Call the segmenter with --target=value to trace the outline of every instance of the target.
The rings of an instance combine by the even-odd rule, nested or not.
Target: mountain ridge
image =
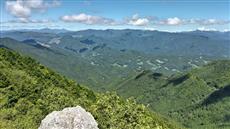
[[[11,51],[0,47],[0,113],[0,128],[12,129],[17,128],[21,128],[34,129],[38,127],[42,119],[49,113],[55,110],[59,110],[67,107],[80,105],[86,109],[86,110],[91,112],[97,121],[100,129],[111,128],[119,129],[125,127],[132,129],[135,128],[144,128],[148,129],[157,128],[162,128],[167,129],[172,128],[176,128],[180,129],[181,127],[154,113],[148,110],[145,106],[137,104],[132,99],[125,100],[112,93],[96,93],[81,85],[60,75],[45,67],[31,58],[29,57],[23,57],[17,53]]]
[[[179,121],[189,128],[219,128],[225,128],[229,127],[228,122],[229,121],[225,121],[225,115],[228,115],[229,104],[230,96],[229,92],[230,76],[230,60],[223,60],[221,61],[215,61],[208,64],[200,68],[194,69],[188,72],[182,74],[170,76],[166,76],[158,73],[146,72],[143,74],[134,75],[133,79],[132,79],[125,83],[117,89],[118,94],[122,96],[128,97],[132,96],[139,102],[149,106],[153,111],[159,112],[171,118]],[[137,79],[135,78],[139,75]]]

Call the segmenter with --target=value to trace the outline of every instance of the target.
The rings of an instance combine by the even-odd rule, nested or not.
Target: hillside
[[[112,128],[117,129],[125,128],[130,129],[139,128],[148,129],[160,128],[167,129],[177,129],[181,128],[175,124],[173,124],[164,118],[154,113],[150,112],[147,108],[142,105],[136,104],[134,100],[129,99],[125,100],[112,93],[99,94],[92,91],[60,75],[45,67],[29,57],[23,57],[16,53],[0,47],[0,124],[0,129],[14,129],[19,128],[34,129],[38,128],[41,120],[49,113],[55,110],[60,110],[66,107],[75,106],[79,105],[83,107],[93,115],[99,124],[99,128],[102,129]]]
[[[84,57],[80,54],[77,53],[77,54],[71,51],[66,50],[55,47],[48,47],[42,46],[38,43],[34,43],[34,40],[25,40],[22,42],[9,38],[4,38],[0,39],[0,44],[2,47],[6,47],[16,51],[24,55],[30,56],[31,57],[37,60],[47,67],[51,68],[57,72],[70,78],[78,81],[79,83],[84,84],[95,90],[99,91],[103,91],[103,89],[106,89],[111,82],[115,82],[118,80],[122,80],[122,78],[126,76],[131,72],[132,74],[131,68],[133,67],[127,68],[126,67],[126,72],[123,72],[124,68],[122,67],[111,66],[112,62],[112,58],[111,56],[108,61],[107,59],[108,62],[104,62],[105,59],[100,57],[96,58],[94,56],[90,57],[90,59]],[[116,55],[116,57],[114,55],[113,58],[120,58],[119,57],[119,55]],[[131,52],[127,57],[132,54]],[[107,53],[110,50],[106,50]],[[97,62],[101,62],[100,64]],[[101,50],[96,50],[99,51]]]
[[[192,70],[186,73],[170,76],[166,76],[160,73],[153,73],[149,71],[144,71],[123,83],[116,89],[119,94],[126,97],[134,96],[137,101],[146,104],[153,110],[161,113],[184,124],[187,128],[206,129],[225,129],[230,128],[229,110],[230,108],[230,60],[224,60],[222,61],[216,61],[208,64],[203,67]]]
[[[100,30],[68,31],[60,33],[51,33],[33,30],[22,31],[4,31],[0,33],[0,44],[13,50],[32,57],[40,62],[44,65],[68,77],[88,86],[94,90],[99,91],[105,91],[110,90],[117,86],[116,84],[128,79],[134,74],[146,69],[156,72],[163,73],[166,75],[170,75],[185,72],[194,68],[196,68],[214,60],[225,59],[229,59],[229,51],[230,47],[229,40],[229,33],[225,32],[205,32],[201,31],[174,33],[155,31],[150,31],[125,29],[123,30]],[[218,37],[216,39],[212,37]]]
[[[229,74],[229,60],[229,53],[230,46],[229,37],[229,32],[200,31],[173,33],[154,31],[132,30],[88,30],[72,32],[55,33],[51,33],[35,31],[13,31],[0,33],[0,47],[10,49],[35,59],[45,66],[67,77],[76,81],[80,84],[86,85],[91,89],[98,92],[111,91],[116,91],[118,94],[127,98],[133,97],[140,103],[147,105],[150,109],[180,122],[189,128],[229,128],[229,113],[227,112],[229,107]]]

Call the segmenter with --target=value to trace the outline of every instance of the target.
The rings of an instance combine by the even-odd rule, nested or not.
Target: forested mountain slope
[[[133,96],[137,99],[137,101],[145,104],[149,106],[152,110],[159,112],[179,121],[189,128],[198,128],[203,129],[205,128],[210,129],[214,128],[218,129],[225,128],[230,128],[229,110],[230,108],[230,60],[223,60],[221,61],[216,61],[208,64],[203,67],[195,69],[183,74],[171,76],[166,76],[160,73],[153,73],[149,71],[144,71],[123,83],[116,89],[120,95],[128,97]]]
[[[147,105],[154,111],[158,112],[182,123],[189,128],[219,128],[229,128],[229,114],[228,110],[229,106],[229,82],[230,64],[228,60],[230,59],[229,51],[230,47],[229,36],[230,32],[206,31],[180,32],[174,33],[155,31],[133,30],[125,29],[127,30],[88,30],[72,32],[67,31],[62,33],[53,33],[34,31],[22,31],[0,32],[0,47],[10,49],[31,57],[35,59],[45,66],[54,70],[59,73],[80,83],[86,85],[94,91],[104,92],[105,91],[117,91],[120,95],[128,98],[133,96],[140,103]]]
[[[4,45],[4,46],[36,59],[44,65],[68,77],[88,86],[94,90],[99,91],[104,91],[109,90],[118,83],[145,69],[166,74],[167,75],[178,73],[182,73],[201,66],[215,60],[229,59],[229,51],[230,47],[229,36],[230,38],[229,32],[199,31],[171,33],[158,31],[136,30],[127,29],[121,30],[115,30],[110,29],[106,30],[95,30],[73,31],[63,31],[63,33],[52,33],[37,30],[30,30],[4,31],[0,33],[0,45]]]
[[[157,128],[172,129],[181,128],[175,124],[173,124],[164,118],[148,110],[145,106],[137,104],[132,100],[125,100],[112,93],[98,94],[60,75],[45,67],[29,57],[24,57],[16,53],[4,48],[0,48],[0,129],[37,129],[42,119],[49,113],[55,110],[60,110],[66,107],[70,107],[79,105],[83,107],[93,115],[98,123],[100,129],[105,129],[110,128],[119,129],[123,128],[132,129],[136,128],[151,129]]]

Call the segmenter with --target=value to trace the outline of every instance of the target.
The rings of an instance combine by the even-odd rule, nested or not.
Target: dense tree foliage
[[[145,106],[138,104],[132,99],[127,100],[120,98],[114,93],[96,93],[64,77],[41,65],[34,60],[28,57],[23,57],[14,52],[1,48],[0,51],[0,129],[33,129],[38,128],[41,120],[49,113],[55,110],[61,110],[66,107],[70,107],[79,105],[83,107],[93,115],[98,123],[100,129],[105,129],[109,128],[116,129],[120,129],[124,128],[129,129],[176,129],[182,128],[159,115],[149,111]]]
[[[134,96],[137,101],[144,104],[148,105],[154,111],[158,112],[167,116],[179,122],[184,124],[187,128],[204,129],[226,129],[230,128],[230,116],[229,112],[230,106],[230,60],[219,60],[208,64],[200,68],[194,69],[186,73],[170,76],[166,76],[162,74],[158,73],[153,73],[149,71],[145,71],[135,76],[130,80],[120,86],[117,90],[120,95],[127,97]]]

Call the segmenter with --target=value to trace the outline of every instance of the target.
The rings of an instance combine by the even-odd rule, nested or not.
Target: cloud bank
[[[62,22],[73,22],[91,25],[123,25],[142,26],[161,25],[167,26],[171,26],[190,25],[198,25],[205,26],[218,25],[222,25],[229,24],[230,22],[229,20],[209,19],[181,19],[177,17],[163,18],[159,18],[151,16],[141,17],[137,14],[135,14],[131,17],[128,17],[123,19],[119,21],[116,20],[111,18],[108,18],[100,16],[95,16],[83,13],[79,13],[81,14],[67,15],[65,15],[60,18]]]
[[[65,22],[74,22],[86,24],[93,25],[114,25],[118,23],[114,22],[116,21],[112,19],[99,16],[94,16],[83,13],[79,13],[81,14],[71,15],[66,15],[61,17],[60,19]]]
[[[6,10],[12,15],[18,18],[29,18],[31,16],[32,12],[37,11],[43,11],[47,10],[47,9],[52,7],[56,7],[60,5],[60,1],[54,0],[50,2],[45,2],[42,0],[18,0],[14,1],[6,1],[5,6],[6,6]]]
[[[102,16],[90,15],[91,14],[82,13],[78,13],[80,14],[75,14],[59,16],[60,17],[58,21],[60,21],[68,23],[79,23],[89,25],[113,26],[134,26],[147,28],[151,28],[154,26],[181,26],[188,25],[205,26],[221,25],[225,25],[230,23],[230,20],[214,19],[215,18],[205,19],[200,19],[194,18],[186,19],[177,17],[177,16],[173,17],[161,18],[153,16],[140,16],[137,14],[132,15],[134,16],[126,17],[124,18],[119,20]],[[58,0],[51,0],[47,1],[43,0],[8,0],[5,2],[5,6],[8,13],[15,17],[15,19],[8,22],[13,23],[47,23],[52,22],[52,20],[42,19],[36,19],[38,20],[33,19],[33,14],[44,12],[50,8],[57,7],[61,5],[60,1]]]
[[[149,19],[147,18],[140,18],[138,14],[135,14],[131,17],[133,18],[128,19],[130,18],[127,19],[126,23],[131,25],[138,26],[145,26],[149,24]]]

